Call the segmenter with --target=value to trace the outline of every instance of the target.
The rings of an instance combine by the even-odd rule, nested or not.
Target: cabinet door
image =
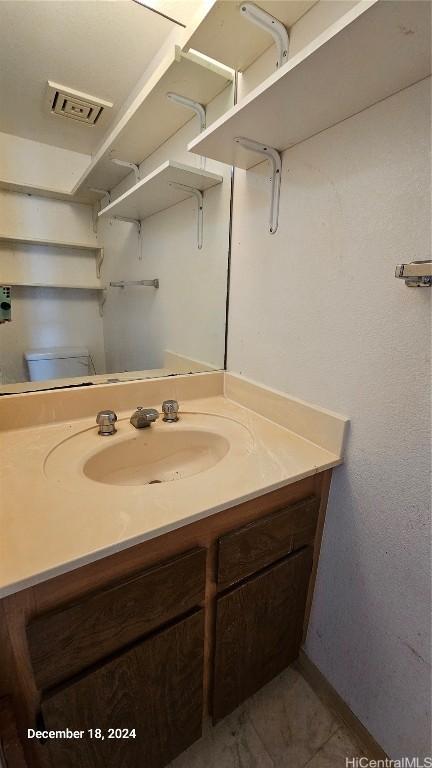
[[[307,592],[312,563],[312,548],[306,547],[250,579],[218,598],[217,607],[213,701],[213,723],[224,717],[241,703],[279,673],[299,655]]]
[[[203,611],[201,610],[169,628],[147,639],[88,674],[58,690],[42,702],[43,723],[47,730],[85,730],[83,739],[67,739],[49,740],[46,745],[53,768],[161,768],[201,736],[202,717],[203,665]],[[108,728],[136,730],[136,738],[109,738]],[[101,729],[104,739],[91,737],[88,729]]]

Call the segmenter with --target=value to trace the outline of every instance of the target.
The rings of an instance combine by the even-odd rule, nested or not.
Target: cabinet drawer
[[[225,587],[250,575],[293,551],[313,542],[317,524],[319,505],[319,499],[311,496],[227,534],[219,538],[218,563],[218,583],[220,587]]]
[[[55,691],[41,702],[44,725],[47,730],[61,730],[84,731],[83,738],[50,740],[43,748],[48,752],[52,768],[162,768],[202,735],[204,613],[202,609],[190,616],[138,643],[130,649],[89,673]],[[128,731],[136,730],[135,738],[109,738],[109,728]],[[88,729],[100,729],[106,738],[89,738]]]
[[[205,573],[206,549],[195,549],[181,556],[100,591],[80,601],[34,619],[27,625],[27,636],[30,655],[37,684],[41,689],[49,687],[83,670],[87,667],[193,608],[203,601],[205,592]]]

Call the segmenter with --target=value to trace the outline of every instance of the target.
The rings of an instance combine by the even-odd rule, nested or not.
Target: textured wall
[[[228,369],[349,416],[352,422],[345,465],[334,474],[307,648],[308,654],[391,757],[429,752],[430,729],[427,711],[430,699],[430,532],[428,510],[430,495],[430,433],[429,412],[430,290],[409,288],[393,277],[396,263],[430,256],[429,83],[425,81],[410,88],[284,153],[279,232],[274,237],[267,234],[269,195],[266,163],[247,172],[236,170],[229,333]]]

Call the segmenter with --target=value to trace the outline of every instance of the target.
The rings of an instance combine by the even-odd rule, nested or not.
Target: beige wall
[[[266,164],[235,172],[234,213],[228,349],[228,369],[306,400],[345,414],[352,420],[345,465],[334,473],[310,628],[306,645],[308,654],[391,758],[430,753],[430,523],[430,290],[410,289],[394,278],[395,264],[430,256],[430,83],[425,80],[283,153],[279,231],[272,237],[267,228],[269,193]]]

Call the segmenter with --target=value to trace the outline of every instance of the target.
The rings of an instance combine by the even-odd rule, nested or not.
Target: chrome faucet
[[[159,418],[159,414],[157,410],[153,408],[146,408],[139,406],[132,415],[130,419],[130,423],[137,429],[147,428],[148,427]]]
[[[164,415],[163,420],[165,422],[174,422],[178,421],[179,417],[178,415],[179,407],[178,401],[174,400],[165,400],[162,405],[162,410]]]
[[[103,410],[98,413],[96,418],[96,422],[99,426],[98,434],[104,436],[113,435],[117,431],[116,428],[115,423],[117,420],[117,416],[115,412],[111,410]]]

